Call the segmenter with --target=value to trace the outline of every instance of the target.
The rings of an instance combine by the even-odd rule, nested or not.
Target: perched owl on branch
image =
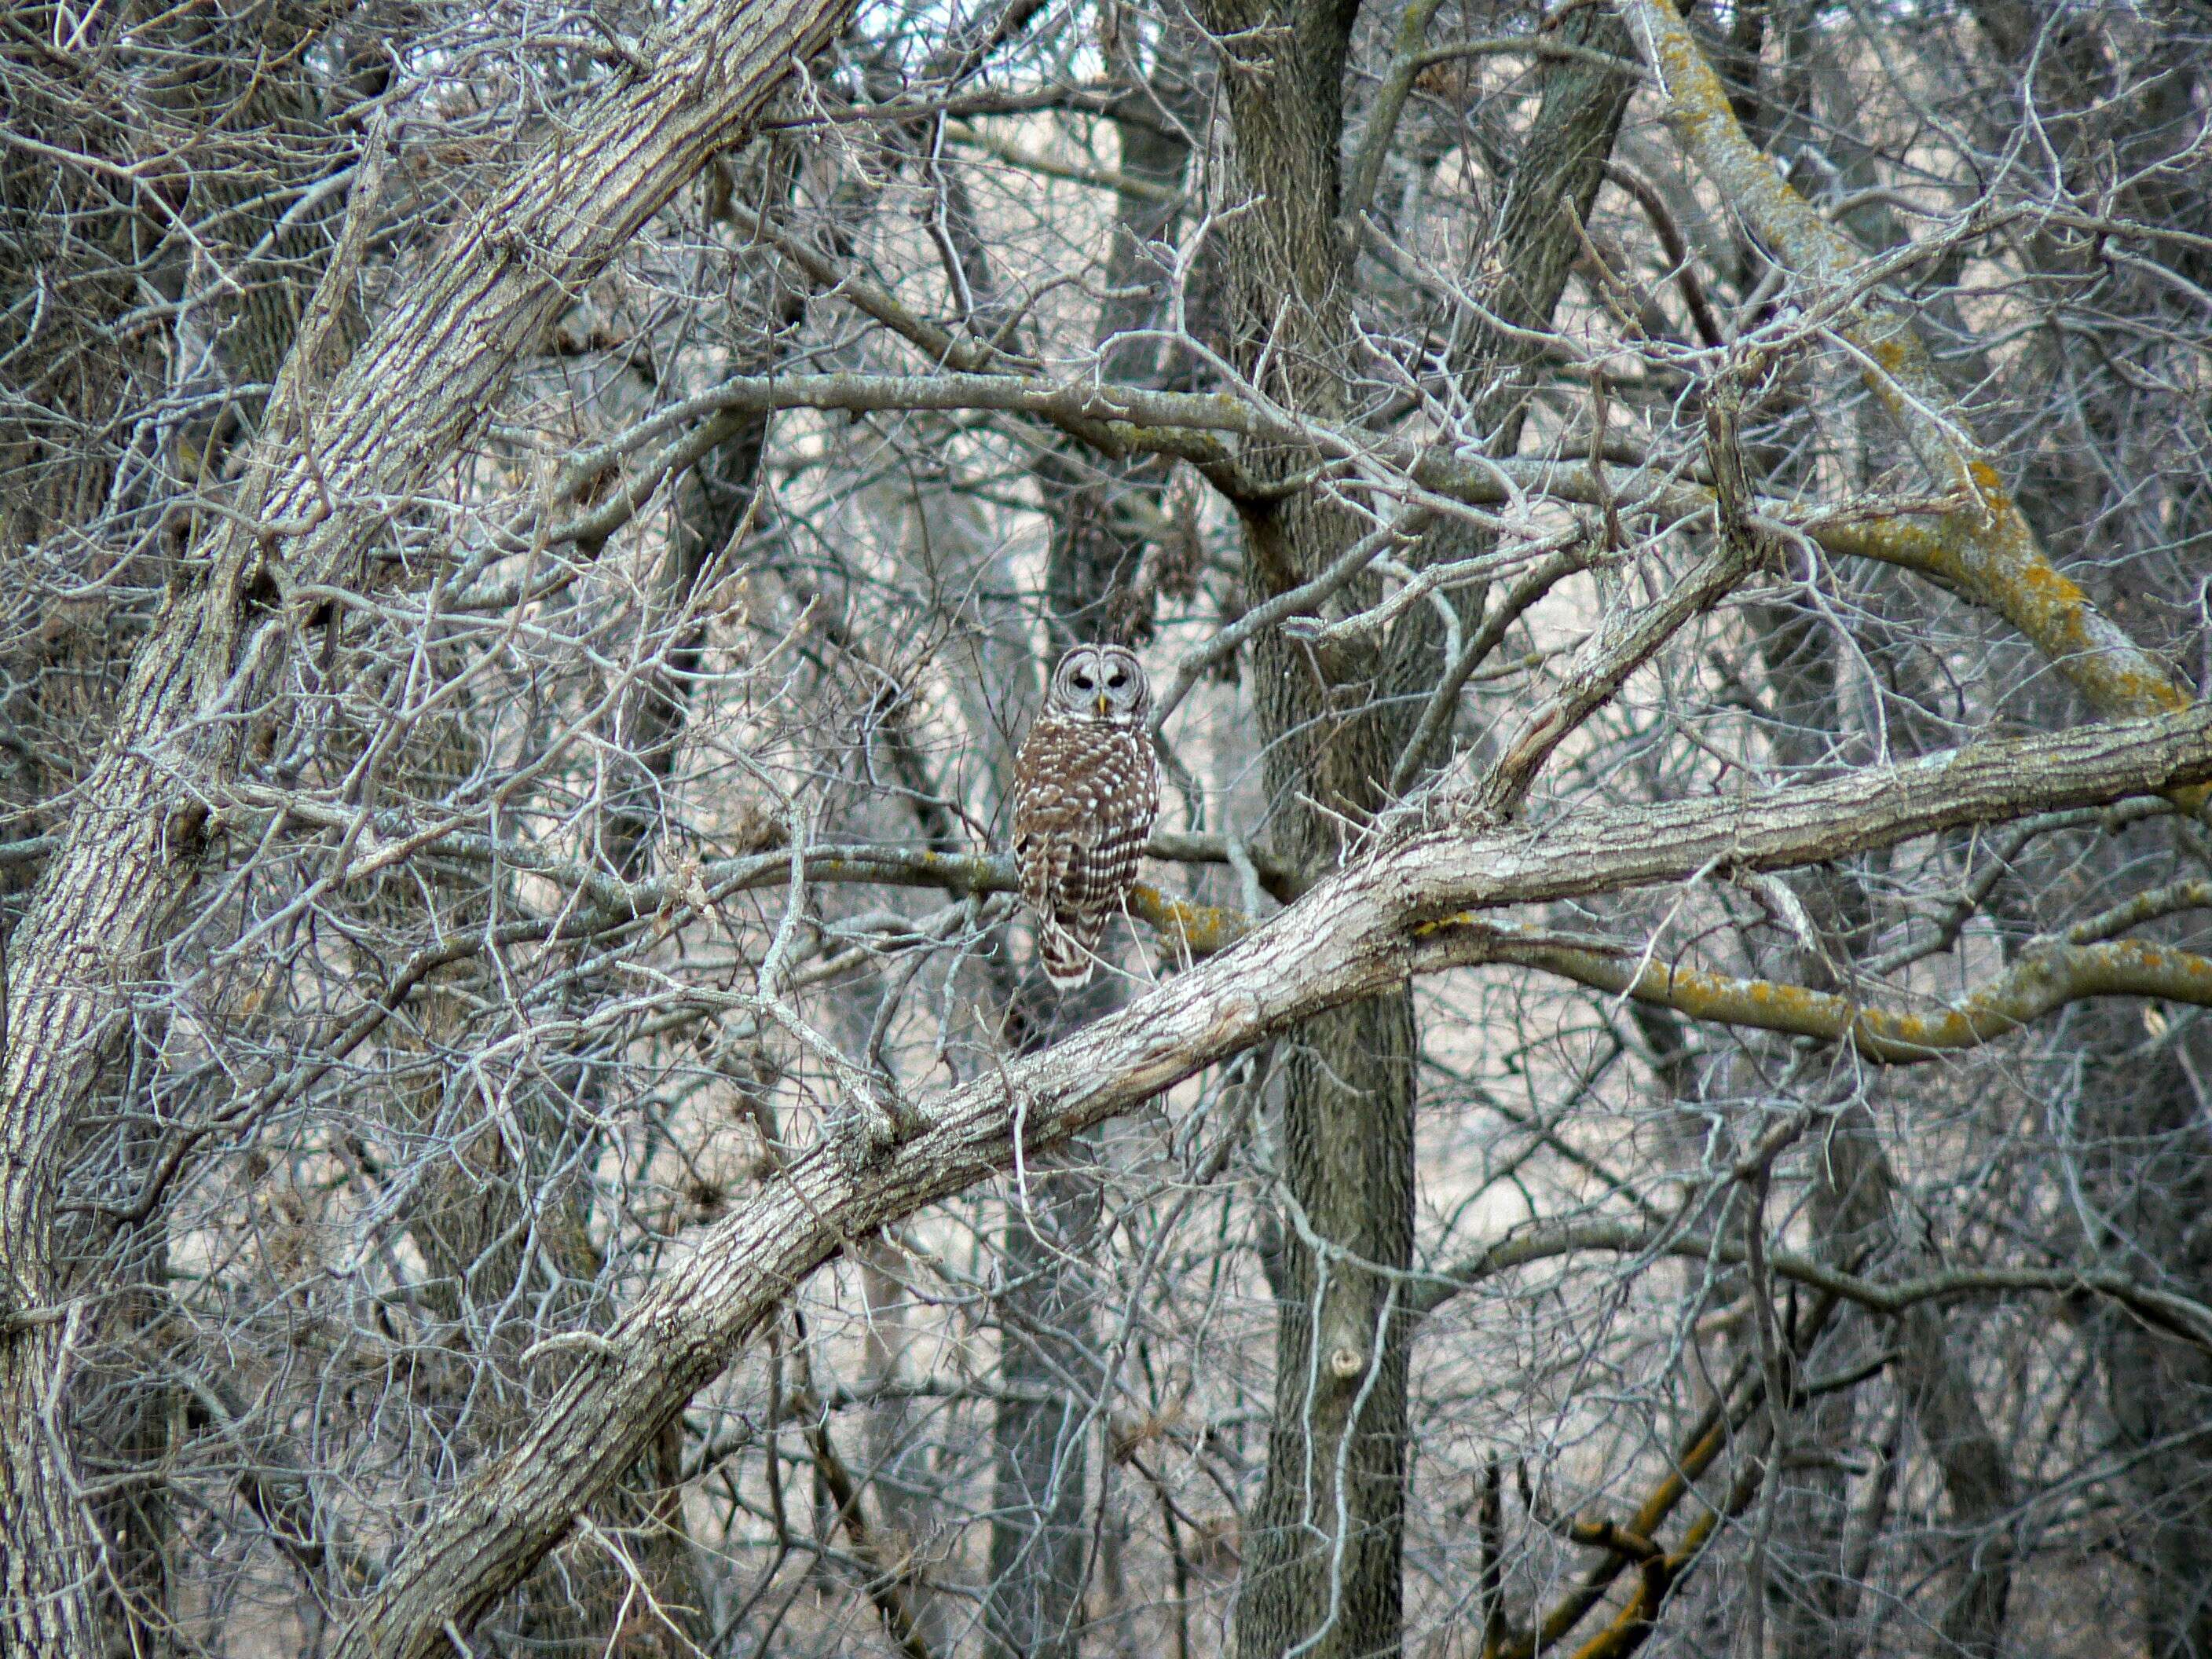
[[[1025,737],[1016,759],[1013,796],[1013,849],[1023,898],[1037,920],[1041,960],[1051,985],[1066,993],[1091,980],[1098,942],[1113,916],[1122,910],[1157,813],[1159,792],[1157,766],[1146,724],[1150,697],[1144,669],[1135,653],[1120,646],[1091,643],[1073,647],[1059,660],[1043,708]]]

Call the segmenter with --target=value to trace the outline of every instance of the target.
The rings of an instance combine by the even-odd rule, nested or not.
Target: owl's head
[[[1086,643],[1073,647],[1062,656],[1054,671],[1049,700],[1052,708],[1072,720],[1125,725],[1141,723],[1149,711],[1149,691],[1143,665],[1134,653],[1119,645]]]

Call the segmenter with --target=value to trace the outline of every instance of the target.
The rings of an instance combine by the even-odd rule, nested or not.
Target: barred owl
[[[1146,724],[1150,697],[1143,667],[1133,653],[1118,646],[1083,643],[1065,653],[1055,670],[1046,702],[1016,757],[1013,796],[1013,848],[1023,898],[1037,919],[1042,963],[1054,988],[1070,992],[1090,981],[1098,941],[1130,890],[1158,807],[1158,776]]]

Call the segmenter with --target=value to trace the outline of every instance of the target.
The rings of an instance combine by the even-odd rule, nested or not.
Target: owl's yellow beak
[[[1101,717],[1106,716],[1109,712],[1109,699],[1104,693],[1101,692],[1094,699],[1096,712]]]

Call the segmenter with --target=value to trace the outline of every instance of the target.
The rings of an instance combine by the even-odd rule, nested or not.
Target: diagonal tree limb
[[[471,1618],[521,1577],[665,1420],[718,1373],[788,1292],[848,1243],[1012,1166],[1011,1128],[1021,1122],[1027,1149],[1042,1151],[1305,1018],[1424,973],[1486,959],[1494,931],[1473,922],[1474,912],[1683,878],[1710,869],[1772,870],[1838,857],[1964,825],[2194,784],[2212,777],[2212,709],[2160,719],[2092,727],[2027,742],[1989,744],[1816,786],[1768,792],[1733,804],[1707,799],[1566,817],[1533,832],[1422,835],[1384,848],[1321,885],[1243,943],[1049,1049],[919,1103],[920,1133],[878,1158],[860,1163],[830,1145],[795,1158],[783,1177],[701,1237],[694,1253],[610,1328],[607,1351],[581,1362],[517,1446],[463,1486],[420,1531],[337,1646],[343,1659],[416,1659],[437,1650],[447,1623]]]

